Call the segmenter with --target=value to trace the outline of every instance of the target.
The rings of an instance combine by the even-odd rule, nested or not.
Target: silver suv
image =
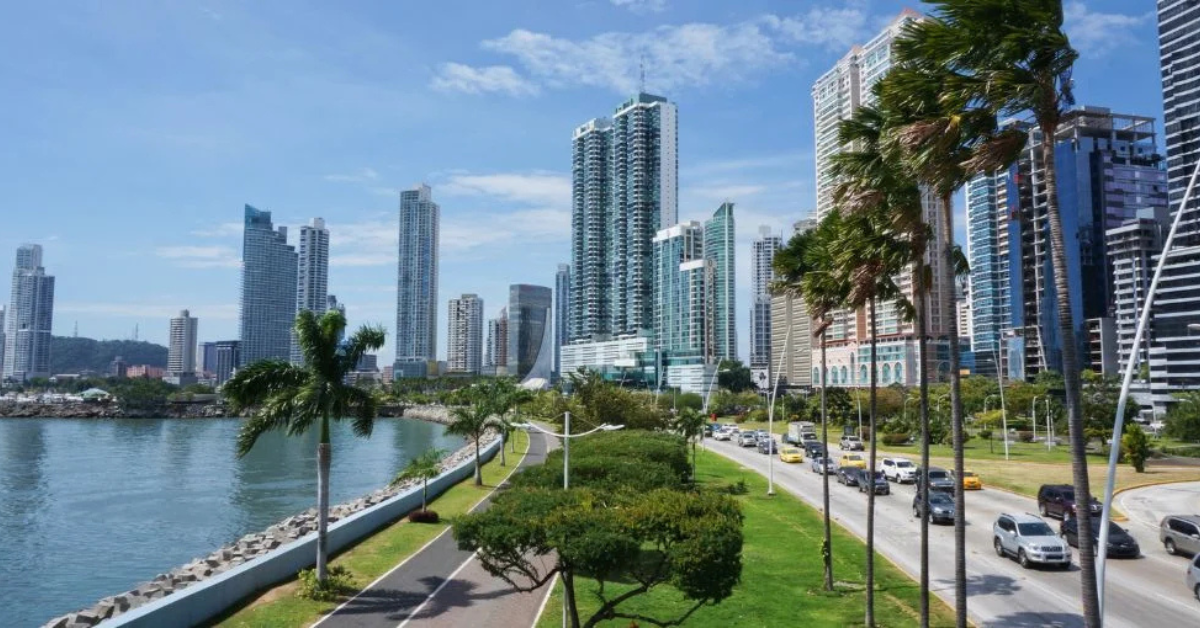
[[[917,467],[910,460],[903,458],[889,458],[882,459],[882,471],[885,477],[890,481],[901,483],[916,482],[916,473]]]
[[[1172,555],[1180,553],[1189,554],[1200,554],[1200,515],[1171,515],[1164,518],[1160,524],[1160,539],[1167,553]]]
[[[1012,555],[1025,569],[1034,564],[1056,565],[1063,569],[1069,569],[1071,562],[1071,551],[1066,542],[1057,536],[1049,525],[1042,518],[1029,514],[1012,514],[1002,513],[993,525],[994,548],[998,556]]]

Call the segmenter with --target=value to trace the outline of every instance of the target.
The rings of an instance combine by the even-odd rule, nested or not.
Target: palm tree
[[[979,108],[1003,117],[1031,113],[1042,136],[1041,154],[1053,277],[1057,295],[1070,294],[1054,157],[1055,139],[1064,115],[1073,104],[1071,72],[1077,55],[1063,29],[1062,0],[929,0],[934,6],[933,18],[914,24],[895,46],[898,60],[941,68],[946,74],[941,97],[947,109]],[[1062,346],[1062,369],[1076,494],[1090,495],[1086,463],[1086,439],[1081,408],[1080,372],[1070,299],[1057,299],[1057,317]],[[1094,542],[1089,514],[1085,509],[1080,513],[1079,538],[1082,606],[1086,626],[1101,626],[1093,556]],[[965,625],[965,617],[959,614],[958,625]]]
[[[674,429],[692,445],[692,482],[696,483],[696,457],[697,443],[703,434],[705,422],[709,419],[698,410],[689,406],[680,410],[674,421]]]
[[[927,316],[926,294],[930,283],[930,267],[927,260],[930,229],[926,221],[919,187],[891,136],[904,121],[882,96],[882,82],[873,87],[876,105],[861,107],[839,125],[839,144],[853,147],[834,156],[835,168],[841,177],[836,196],[840,206],[851,212],[883,211],[890,217],[892,230],[909,244],[913,303],[919,360],[917,372],[920,393],[921,471],[923,479],[917,493],[927,498],[929,455],[929,407],[927,335]],[[920,614],[922,626],[929,626],[929,522],[927,518],[920,523]]]
[[[429,480],[437,477],[441,471],[441,462],[446,452],[440,449],[430,449],[411,460],[405,468],[392,480],[391,486],[412,479],[420,479],[422,483],[422,511],[427,511],[427,485]]]
[[[817,323],[812,332],[813,337],[820,337],[821,362],[819,382],[823,442],[828,443],[828,419],[826,391],[826,343],[831,313],[841,305],[848,290],[844,276],[837,271],[834,259],[836,240],[840,227],[840,215],[833,211],[812,231],[798,233],[773,258],[773,266],[778,278],[772,285],[772,292],[803,299],[807,307],[809,317]],[[822,548],[825,590],[832,591],[834,586],[829,483],[828,473],[822,472],[824,535]]]
[[[481,396],[491,404],[495,427],[499,430],[501,437],[501,446],[500,451],[501,457],[500,466],[506,466],[506,458],[504,448],[506,442],[513,442],[513,453],[515,453],[515,441],[510,441],[509,437],[514,428],[510,413],[517,408],[533,399],[533,395],[530,391],[517,386],[515,380],[507,378],[496,378],[482,385],[485,389]]]
[[[499,422],[494,417],[493,406],[484,385],[477,384],[463,390],[463,396],[468,403],[454,408],[451,412],[452,419],[445,432],[465,437],[474,442],[475,454],[474,461],[476,486],[483,486],[480,452],[482,438],[489,429],[500,429]]]
[[[302,435],[319,422],[320,436],[317,450],[318,466],[318,534],[316,568],[318,581],[326,581],[328,511],[329,507],[329,473],[331,461],[330,421],[350,420],[355,436],[366,437],[371,435],[377,411],[377,399],[367,390],[345,384],[347,374],[355,370],[362,356],[384,345],[385,333],[381,327],[363,326],[350,339],[343,340],[346,324],[345,316],[340,311],[331,310],[319,316],[308,310],[299,313],[295,323],[295,337],[304,359],[303,365],[294,365],[281,360],[264,360],[240,369],[221,389],[234,412],[254,407],[254,413],[240,429],[237,439],[238,457],[247,455],[261,435],[272,430],[283,430],[290,436]]]

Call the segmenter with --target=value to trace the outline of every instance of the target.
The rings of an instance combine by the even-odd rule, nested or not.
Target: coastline
[[[114,402],[21,403],[11,402],[0,402],[0,419],[42,418],[134,419],[155,418],[190,419],[227,418],[234,416],[223,403],[170,402],[140,406],[127,406]],[[396,418],[408,416],[404,405],[389,405],[380,407],[379,418]],[[445,422],[444,420],[426,419],[432,422]]]
[[[103,598],[91,606],[56,617],[43,624],[43,628],[76,628],[93,626],[143,605],[174,593],[302,538],[316,531],[317,515],[315,507],[286,518],[259,532],[250,533],[222,546],[202,557],[158,575],[128,591]],[[329,522],[333,523],[378,504],[400,493],[420,485],[420,480],[411,480],[392,486],[385,486],[355,499],[330,507]],[[378,418],[410,418],[444,425],[450,421],[448,409],[438,406],[405,407],[395,416],[382,416]],[[474,456],[474,444],[469,441],[443,458],[440,467],[442,471],[453,468]],[[54,418],[164,418],[162,414],[141,416],[59,416]],[[499,438],[495,432],[489,431],[480,444],[485,445]],[[195,417],[165,417],[170,418],[199,418]]]

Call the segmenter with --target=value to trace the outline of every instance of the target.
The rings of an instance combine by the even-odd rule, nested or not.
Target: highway
[[[967,550],[969,615],[980,626],[1031,627],[1067,627],[1084,626],[1079,605],[1080,583],[1077,550],[1073,550],[1073,565],[1070,571],[1038,568],[1023,570],[1014,560],[997,556],[993,549],[992,524],[1001,512],[1036,513],[1036,500],[988,487],[983,490],[967,492]],[[1141,546],[1143,558],[1110,560],[1108,572],[1106,627],[1200,626],[1200,606],[1184,585],[1186,558],[1167,556],[1158,542],[1155,530],[1136,525],[1131,531]],[[919,574],[919,521],[913,517],[911,507],[915,492],[914,486],[892,484],[892,494],[876,499],[876,550],[916,578]],[[953,526],[931,524],[930,537],[931,589],[949,604],[953,605]],[[775,456],[773,465],[776,490],[788,490],[820,512],[822,497],[821,475],[811,471],[808,463],[784,464]],[[835,521],[859,537],[866,537],[866,495],[851,487],[841,486],[830,476],[831,513]],[[742,449],[734,443],[705,439],[707,448],[767,476],[767,456],[749,447]],[[830,452],[835,461],[841,453],[831,445]],[[1047,521],[1057,530],[1057,519]]]

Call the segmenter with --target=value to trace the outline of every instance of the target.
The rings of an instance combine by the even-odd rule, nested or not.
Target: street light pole
[[[767,456],[768,454],[768,488],[767,495],[772,496],[775,494],[773,486],[773,464],[774,452],[770,451],[775,448],[773,428],[773,417],[775,405],[780,378],[782,374],[782,366],[789,342],[793,325],[788,325],[784,341],[783,349],[780,356],[777,367],[776,375],[770,396],[770,405],[768,415],[768,438],[769,442]]]

